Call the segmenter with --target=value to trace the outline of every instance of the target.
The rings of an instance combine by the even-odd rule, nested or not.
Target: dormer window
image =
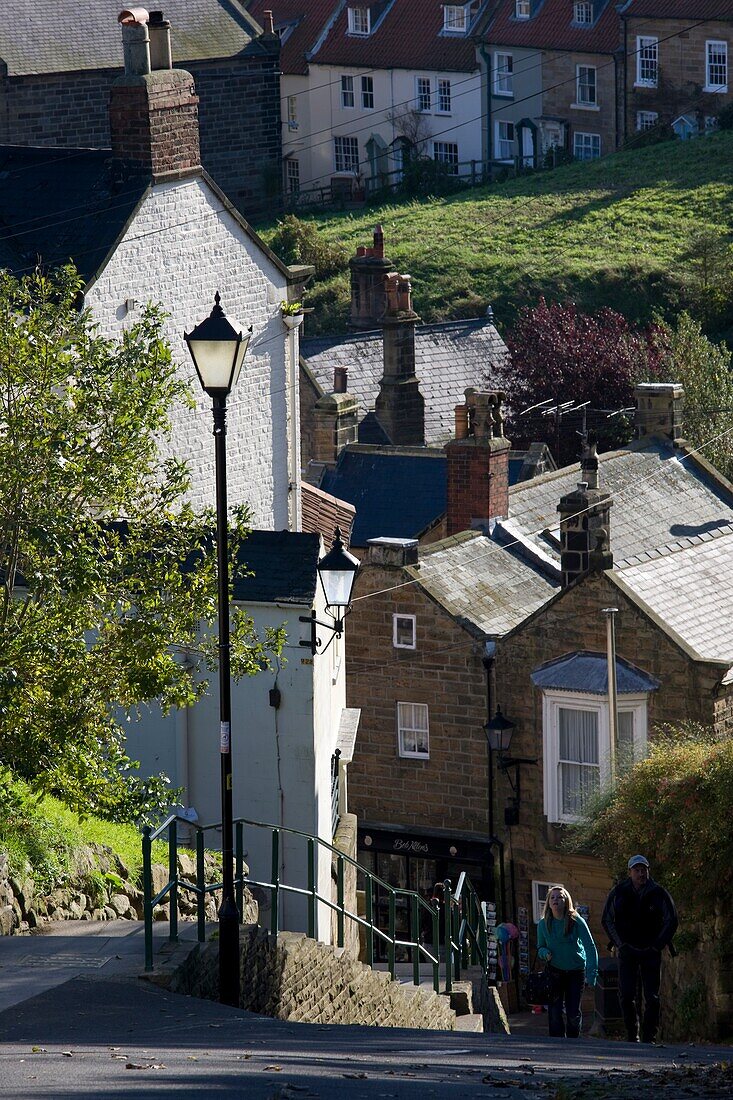
[[[577,0],[574,4],[574,13],[573,22],[579,25],[591,25],[593,21],[593,3],[589,0]]]
[[[531,16],[531,0],[515,0],[515,18],[520,19],[529,19]]]
[[[444,17],[443,31],[447,32],[465,34],[468,27],[468,11],[466,6],[462,5],[444,5],[443,9]]]
[[[367,7],[348,7],[348,30],[350,34],[362,36],[368,36],[370,33],[370,9]]]

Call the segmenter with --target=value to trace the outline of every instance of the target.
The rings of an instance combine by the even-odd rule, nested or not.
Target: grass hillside
[[[383,222],[387,254],[401,272],[413,274],[415,307],[425,322],[480,315],[490,303],[501,326],[510,324],[520,306],[534,303],[541,294],[552,300],[574,300],[582,309],[593,310],[608,304],[634,321],[646,321],[657,308],[667,316],[693,304],[693,285],[699,278],[699,262],[689,256],[693,238],[704,230],[729,230],[733,213],[733,132],[724,132],[685,143],[673,141],[638,150],[618,153],[593,163],[575,164],[452,196],[365,208],[364,212],[315,217],[324,241],[345,246],[347,258],[359,244],[370,244],[373,225]],[[315,310],[308,318],[308,333],[343,331],[348,307],[348,271],[345,265],[337,275],[314,283],[306,301]],[[719,316],[717,330],[727,330],[733,317]],[[270,242],[276,226],[269,225],[262,234]]]

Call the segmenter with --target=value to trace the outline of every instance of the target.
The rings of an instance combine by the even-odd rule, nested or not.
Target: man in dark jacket
[[[672,940],[678,925],[674,902],[668,892],[651,878],[648,860],[642,855],[634,855],[628,861],[629,877],[616,885],[608,895],[601,921],[617,951],[619,963],[619,991],[622,1011],[629,1041],[639,1042],[639,1020],[636,1001],[639,976],[643,985],[644,1011],[641,1035],[642,1042],[654,1042],[658,1028],[660,1007],[659,1002],[662,950],[668,946],[673,954]]]

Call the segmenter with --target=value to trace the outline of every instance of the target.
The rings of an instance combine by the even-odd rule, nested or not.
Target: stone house
[[[486,90],[485,158],[526,167],[542,167],[554,149],[567,151],[577,159],[594,159],[616,148],[620,142],[616,102],[619,32],[617,5],[610,0],[543,0],[503,0],[479,22],[476,35]]]
[[[733,88],[729,80],[729,53],[733,39],[733,4],[729,1],[700,0],[692,6],[682,0],[661,6],[651,0],[631,0],[621,7],[622,41],[626,58],[620,102],[623,113],[622,129],[624,137],[660,125],[671,126],[679,117],[690,118],[696,133],[703,133],[715,127],[717,114],[733,99]]]
[[[474,394],[473,432],[447,445],[449,538],[423,549],[413,540],[376,539],[369,545],[353,615],[347,647],[349,705],[362,708],[360,738],[350,775],[351,800],[359,819],[359,856],[387,877],[426,889],[437,879],[466,869],[489,898],[498,896],[506,918],[517,920],[521,909],[536,919],[548,884],[563,880],[587,913],[600,947],[605,946],[600,927],[601,904],[610,885],[606,870],[589,857],[565,853],[559,841],[568,824],[579,816],[589,793],[607,781],[610,767],[606,608],[615,607],[618,692],[617,768],[643,756],[656,724],[694,719],[729,734],[733,691],[733,637],[729,625],[733,596],[727,563],[733,552],[733,487],[681,440],[681,388],[663,385],[637,388],[637,443],[597,457],[588,450],[581,469],[571,466],[507,488],[502,472],[510,445],[481,428],[486,395]],[[498,708],[515,726],[509,761],[495,758],[490,777],[483,724]],[[504,890],[495,882],[499,864],[504,867]]]
[[[328,197],[362,196],[401,179],[407,159],[416,153],[440,163],[448,174],[469,178],[481,173],[480,83],[470,31],[483,2],[451,5],[432,0],[401,0],[337,3],[331,0],[285,0],[275,10],[275,23],[282,42],[283,146],[286,191],[301,203]],[[255,19],[264,22],[267,0],[252,0],[248,7]]]
[[[150,17],[158,26],[172,26],[172,61],[193,76],[200,103],[202,164],[240,212],[249,216],[265,208],[279,188],[281,162],[279,40],[273,33],[265,33],[238,0],[228,4],[218,0],[200,0],[194,7],[183,0],[170,0],[163,15],[158,11]],[[59,149],[109,149],[111,144],[108,104],[111,87],[122,72],[118,36],[111,18],[115,10],[104,0],[90,0],[81,8],[70,0],[12,0],[0,31],[0,143]]]

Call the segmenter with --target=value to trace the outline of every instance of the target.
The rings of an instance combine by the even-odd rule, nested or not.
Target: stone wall
[[[733,1035],[733,931],[730,914],[717,913],[704,925],[687,923],[682,913],[681,930],[674,941],[679,954],[673,959],[665,952],[662,967],[661,1005],[661,1035],[668,1041],[702,1040],[716,1042],[728,1039]]]
[[[281,165],[280,91],[277,53],[253,46],[249,54],[225,60],[180,62],[176,66],[193,74],[199,101],[200,144],[203,165],[245,217],[264,211],[280,191]],[[108,106],[111,83],[121,74],[121,69],[38,74],[21,77],[5,77],[0,83],[0,139],[3,143],[61,148],[110,148]]]
[[[600,54],[546,51],[543,56],[542,69],[544,91],[543,96],[543,114],[568,119],[570,124],[569,149],[572,154],[574,146],[574,134],[578,132],[597,134],[601,137],[601,154],[605,155],[616,148],[618,141],[616,129],[616,81],[614,60],[607,54]],[[576,101],[576,72],[579,65],[596,68],[596,106],[579,106]]]
[[[256,926],[241,929],[241,1008],[275,1018],[295,1022],[363,1025],[445,1030],[455,1030],[456,1016],[447,998],[423,987],[403,986],[383,971],[375,971],[335,949],[296,933],[280,933],[276,944],[269,934]],[[172,979],[169,987],[172,991],[212,999],[218,999],[218,943],[214,941],[204,945],[198,945]]]
[[[333,841],[333,846],[355,861],[357,857],[357,817],[352,814],[342,814]],[[354,865],[344,860],[344,903],[346,911],[357,914],[357,871]],[[360,956],[360,926],[354,921],[345,916],[344,923],[344,939],[343,948],[346,955],[355,959]],[[332,855],[332,903],[338,904],[337,855]],[[331,943],[338,945],[338,914],[332,910],[331,923]]]
[[[120,919],[143,920],[143,893],[131,878],[129,870],[117,854],[103,845],[91,845],[76,852],[76,874],[58,879],[50,889],[44,889],[35,882],[30,867],[17,874],[9,870],[7,853],[0,852],[0,935],[26,934],[45,924],[68,920],[103,921]],[[194,895],[180,890],[178,901],[179,920],[196,920],[196,904]],[[178,857],[178,874],[189,881],[196,881],[195,858],[181,851]],[[160,892],[168,882],[168,867],[160,864],[153,864],[153,894]],[[220,881],[220,863],[213,856],[206,856],[205,875],[207,882]],[[249,891],[245,891],[244,920],[248,923],[257,919],[257,906]],[[167,901],[154,908],[154,920],[169,920],[171,904]],[[216,899],[209,894],[206,906],[206,921],[216,921]]]

